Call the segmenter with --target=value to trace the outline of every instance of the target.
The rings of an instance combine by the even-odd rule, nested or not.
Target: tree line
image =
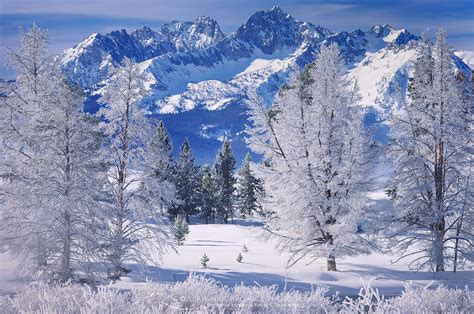
[[[167,210],[168,215],[174,220],[178,215],[184,217],[187,223],[190,223],[190,217],[195,216],[200,218],[206,223],[228,223],[236,217],[247,217],[263,215],[262,208],[260,202],[263,197],[263,185],[260,179],[253,174],[251,157],[248,153],[242,162],[242,167],[236,172],[236,161],[232,152],[231,143],[228,139],[224,139],[212,165],[205,164],[200,167],[196,162],[190,144],[187,137],[180,146],[180,151],[175,161],[172,152],[173,148],[170,136],[166,130],[164,125],[161,121],[156,131],[157,142],[161,144],[168,157],[167,162],[163,164],[162,173],[166,173],[175,186],[177,201],[169,206]]]

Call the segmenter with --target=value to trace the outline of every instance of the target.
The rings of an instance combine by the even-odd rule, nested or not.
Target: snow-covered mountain
[[[462,59],[464,63],[465,63],[472,69],[474,69],[474,51],[461,50],[455,52],[455,55]]]
[[[416,56],[415,48],[418,37],[403,29],[397,30],[388,25],[377,25],[366,31],[360,30],[336,33],[317,25],[296,20],[277,6],[271,9],[257,12],[235,31],[227,35],[222,33],[216,21],[208,17],[200,17],[192,22],[171,22],[156,30],[145,27],[130,33],[124,30],[115,31],[105,35],[93,34],[73,48],[67,50],[63,58],[65,68],[71,76],[93,95],[104,83],[109,69],[120,63],[124,56],[140,63],[142,70],[149,74],[152,96],[144,102],[158,116],[165,121],[177,147],[185,135],[190,138],[191,144],[201,161],[211,161],[222,137],[232,138],[238,158],[242,158],[246,150],[243,140],[243,132],[246,121],[245,99],[250,89],[256,89],[267,104],[271,103],[275,94],[288,77],[314,60],[321,45],[335,42],[339,44],[352,78],[357,79],[362,95],[362,105],[380,109],[380,102],[398,86],[405,88],[409,73],[409,66]],[[457,65],[468,73],[470,69],[458,58]],[[87,108],[93,108],[96,97],[92,95]]]

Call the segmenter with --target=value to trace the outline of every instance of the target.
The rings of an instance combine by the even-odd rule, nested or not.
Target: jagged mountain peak
[[[151,95],[143,102],[166,123],[177,142],[182,141],[178,134],[188,134],[201,155],[220,144],[219,139],[222,134],[228,134],[241,152],[245,151],[242,131],[246,122],[245,99],[254,88],[268,106],[281,86],[292,76],[318,57],[320,45],[335,42],[340,46],[342,55],[350,71],[350,76],[358,81],[361,91],[363,105],[376,106],[376,99],[382,99],[395,85],[405,86],[409,75],[409,65],[416,56],[416,36],[403,29],[395,29],[389,25],[377,25],[367,30],[357,29],[353,31],[334,33],[320,26],[297,20],[277,6],[270,9],[256,12],[234,32],[227,36],[222,33],[217,22],[210,17],[202,16],[188,22],[173,21],[155,29],[144,27],[129,34],[124,29],[103,35],[95,33],[65,53],[64,66],[71,76],[94,96],[100,93],[100,86],[107,83],[108,70],[119,64],[124,56],[141,63],[140,68],[147,73]]]
[[[224,38],[224,36],[216,20],[206,16],[199,16],[194,21],[190,22],[173,21],[163,25],[160,31],[163,35],[167,36],[170,41],[174,42],[178,51],[183,51],[207,48],[215,44]]]
[[[325,28],[297,20],[277,6],[275,6],[268,10],[261,10],[250,16],[246,23],[242,24],[234,34],[235,37],[243,41],[251,44],[260,49],[266,54],[270,54],[285,47],[299,47],[305,39],[317,40],[321,41],[331,32]]]
[[[388,35],[393,29],[392,26],[391,26],[387,24],[382,24],[384,25],[375,25],[368,31],[379,37],[384,37]]]

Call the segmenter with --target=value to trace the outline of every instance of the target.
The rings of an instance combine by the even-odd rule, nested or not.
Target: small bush
[[[210,260],[208,256],[204,253],[204,254],[201,258],[201,263],[204,268],[207,268],[207,264]]]

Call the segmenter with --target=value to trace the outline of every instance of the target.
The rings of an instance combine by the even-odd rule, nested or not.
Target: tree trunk
[[[185,219],[188,224],[190,223],[189,211],[186,210],[185,213]]]
[[[454,249],[454,253],[453,268],[453,272],[456,272],[457,270],[458,255],[459,245],[459,238],[460,232],[462,225],[462,216],[460,220],[458,223],[456,230],[456,237]]]
[[[336,257],[333,255],[329,255],[327,259],[327,271],[337,271],[336,264]]]
[[[438,272],[442,272],[445,270],[444,267],[444,259],[443,248],[444,244],[443,241],[443,237],[441,233],[437,231],[436,230],[435,239],[433,245],[433,251],[435,266],[435,271]]]
[[[65,282],[72,278],[71,267],[70,263],[71,257],[71,242],[70,233],[71,235],[70,228],[71,230],[70,216],[67,210],[64,214],[64,220],[65,218],[64,225],[64,233],[62,253],[61,266],[61,280]]]

